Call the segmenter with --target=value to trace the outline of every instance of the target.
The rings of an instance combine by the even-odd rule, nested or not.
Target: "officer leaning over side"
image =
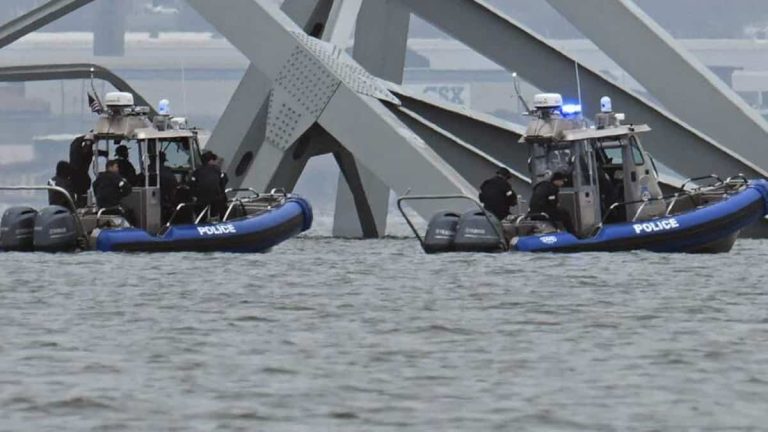
[[[480,193],[479,198],[485,209],[500,220],[504,219],[510,215],[510,207],[516,206],[518,202],[518,198],[516,193],[512,188],[509,182],[512,177],[511,171],[504,167],[500,167],[497,171],[495,176],[483,182],[480,188]]]
[[[72,169],[69,163],[65,161],[60,161],[57,163],[55,176],[48,181],[48,185],[61,188],[67,191],[74,202],[76,198],[72,181]],[[49,190],[48,194],[49,200],[49,205],[58,205],[70,209],[71,205],[68,199],[61,192]]]
[[[575,233],[570,214],[566,210],[559,206],[559,191],[566,181],[567,176],[561,172],[555,172],[550,179],[539,183],[534,187],[532,196],[530,202],[530,214],[546,214],[551,222],[561,223],[569,233]]]
[[[130,183],[119,174],[119,165],[117,160],[111,160],[107,162],[105,171],[99,174],[93,184],[93,189],[98,208],[109,208],[120,207],[127,220],[133,225],[135,221],[131,209],[121,207],[120,203],[122,199],[130,194],[132,190]]]

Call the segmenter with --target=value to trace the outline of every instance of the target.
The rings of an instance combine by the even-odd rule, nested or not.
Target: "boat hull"
[[[512,250],[531,252],[608,252],[638,250],[646,250],[658,252],[712,253],[729,251],[735,242],[740,230],[756,222],[768,214],[768,182],[761,180],[751,182],[746,189],[718,203],[677,215],[641,222],[606,225],[594,238],[580,239],[569,233],[562,233],[520,237],[513,245]]]
[[[309,229],[312,224],[312,209],[308,202],[301,198],[291,198],[281,205],[261,214],[245,217],[222,223],[198,225],[181,225],[173,226],[161,236],[154,236],[141,229],[128,229],[106,230],[99,233],[96,243],[96,249],[106,252],[217,252],[250,253],[268,252],[271,248]]]

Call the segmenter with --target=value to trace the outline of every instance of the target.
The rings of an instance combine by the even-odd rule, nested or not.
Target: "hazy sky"
[[[768,0],[637,0],[637,4],[676,37],[687,38],[743,38],[749,29],[768,28]],[[156,30],[161,31],[183,30],[188,31],[209,29],[182,0],[118,0],[131,14],[128,23],[129,30],[140,31]],[[579,37],[578,33],[542,0],[486,0],[493,5],[546,37],[561,38]],[[94,5],[89,5],[79,11],[49,26],[48,30],[87,30],[91,27]],[[43,2],[43,0],[0,0],[0,20],[4,21]],[[417,21],[412,32],[414,37],[434,37],[440,34]],[[158,2],[161,8],[152,8],[153,1]],[[168,13],[176,8],[180,13]]]

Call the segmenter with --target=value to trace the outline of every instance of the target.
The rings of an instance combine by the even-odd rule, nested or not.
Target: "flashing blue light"
[[[168,99],[163,99],[159,101],[158,108],[158,114],[163,115],[169,115],[170,113],[170,103]]]
[[[581,105],[577,104],[566,104],[562,106],[561,111],[564,116],[571,116],[582,113],[582,109]]]

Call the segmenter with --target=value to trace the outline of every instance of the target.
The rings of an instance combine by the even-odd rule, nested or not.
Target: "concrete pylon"
[[[353,51],[353,58],[370,73],[385,80],[395,83],[402,83],[410,19],[410,13],[399,4],[386,0],[363,0],[358,12]],[[363,165],[356,163],[361,181],[361,185],[375,221],[376,231],[363,232],[363,227],[358,223],[359,217],[353,205],[355,200],[343,173],[339,176],[334,217],[333,235],[338,237],[353,238],[361,237],[366,238],[383,236],[385,232],[389,204],[390,188]]]

